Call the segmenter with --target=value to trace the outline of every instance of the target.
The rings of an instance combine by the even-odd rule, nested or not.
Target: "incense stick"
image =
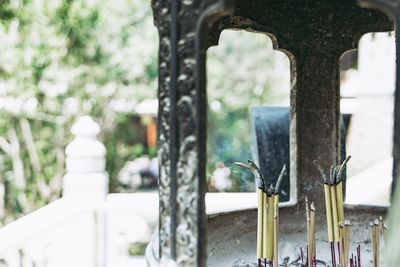
[[[274,257],[273,263],[274,261],[274,267],[278,267],[279,265],[278,251],[279,233],[279,196],[277,193],[274,197],[274,249],[273,253]]]
[[[308,203],[308,199],[306,195],[305,201],[306,209],[307,230],[307,263],[308,267],[313,267],[314,265],[316,255],[315,234],[315,209],[314,202],[312,202],[310,206]]]
[[[267,238],[268,234],[267,223],[268,211],[267,213],[268,207],[267,193],[265,192],[263,192],[263,232],[262,244],[263,250],[262,257],[266,264],[267,254]]]
[[[331,247],[331,253],[332,261],[332,265],[336,267],[336,263],[335,252],[334,242],[332,242],[330,243]]]
[[[333,241],[334,241],[338,241],[336,240],[338,236],[336,232],[336,228],[337,216],[336,190],[334,189],[333,185],[335,182],[335,176],[334,171],[335,173],[335,169],[332,165],[330,169],[330,174],[329,179],[330,177],[330,183],[328,189],[330,193],[330,197],[331,197],[330,203],[331,221],[333,237]],[[334,242],[331,242],[330,244],[331,246],[332,267],[336,267],[336,259]]]
[[[258,267],[261,267],[261,263],[262,259],[266,257],[265,244],[264,240],[266,240],[266,231],[265,227],[266,219],[266,199],[265,194],[266,196],[265,189],[266,187],[265,180],[260,170],[256,164],[252,161],[248,159],[248,165],[240,162],[235,162],[234,165],[244,168],[248,169],[253,172],[257,186],[258,203],[257,220],[257,257]]]
[[[373,267],[377,267],[377,264],[376,259],[377,261],[376,252],[376,243],[375,232],[374,225],[371,221],[370,223],[371,240],[372,250],[372,257]]]
[[[311,258],[312,260],[312,254],[311,243],[312,243],[311,239],[311,235],[310,218],[310,214],[308,200],[307,195],[305,198],[306,222],[307,226],[307,263],[308,267],[312,267],[312,263]]]
[[[274,227],[273,232],[274,230],[273,250],[274,266],[277,267],[279,266],[279,256],[278,252],[279,234],[279,195],[281,183],[283,179],[284,175],[286,175],[286,164],[284,164],[280,173],[277,179],[276,184],[274,190]]]
[[[342,163],[341,165],[336,167],[335,183],[336,189],[336,198],[338,217],[338,224],[340,224],[344,223],[345,218],[344,213],[344,207],[343,202],[344,204],[343,193],[343,177],[344,171],[346,167],[347,162],[350,160],[351,156],[348,156]],[[339,259],[341,263],[347,262],[347,258],[344,258],[343,252],[344,243],[343,240],[343,234],[341,230],[339,228],[339,240],[338,247]],[[342,260],[343,257],[344,259]]]
[[[379,224],[378,220],[375,220],[374,225],[375,233],[375,237],[376,255],[376,266],[379,267],[380,265],[380,239],[379,228]]]
[[[344,258],[343,263],[344,263],[344,267],[347,267],[348,265],[350,249],[350,236],[351,226],[350,221],[346,220],[345,219],[343,226],[343,245],[342,243],[343,250],[342,257]]]
[[[334,242],[338,242],[340,241],[339,230],[338,211],[336,196],[336,190],[335,185],[331,185],[330,187],[329,185],[331,196],[332,215],[333,223]]]
[[[340,254],[339,259],[340,257],[340,266],[343,267],[345,266],[345,263],[347,260],[345,256],[344,249],[345,249],[344,246],[344,236],[343,231],[344,233],[343,227],[344,229],[344,224],[342,223],[338,226],[340,227],[341,239]]]
[[[314,160],[313,162],[318,171],[320,172],[324,182],[325,203],[326,209],[328,240],[330,242],[331,248],[332,264],[336,267],[336,259],[334,242],[337,242],[337,247],[340,265],[344,266],[344,262],[347,262],[348,257],[345,257],[344,252],[346,249],[343,239],[343,233],[339,226],[339,225],[343,223],[345,219],[343,201],[343,183],[342,183],[344,172],[347,164],[351,157],[349,156],[339,165],[335,166],[331,166],[328,177],[318,161]]]
[[[274,229],[273,227],[274,219],[274,197],[271,191],[271,189],[267,194],[267,245],[267,257],[266,257],[268,262],[271,262],[273,259]]]
[[[258,199],[258,203],[257,222],[257,257],[260,267],[261,267],[262,250],[263,246],[262,240],[263,236],[263,206],[264,208],[263,197],[264,193],[263,193],[262,189],[258,188],[257,191]]]
[[[337,208],[338,206],[338,217],[339,223],[343,223],[344,221],[344,207],[343,202],[344,204],[343,197],[343,186],[342,181],[339,181],[336,186]]]
[[[332,215],[331,198],[331,194],[329,186],[329,182],[330,182],[325,172],[318,161],[314,160],[313,162],[315,166],[321,174],[323,178],[324,183],[325,203],[326,210],[327,226],[328,241],[333,243],[333,234]]]
[[[258,188],[257,190],[258,200],[257,229],[257,256],[258,266],[261,267],[263,258],[265,267],[268,261],[270,266],[278,267],[279,263],[278,247],[279,239],[279,192],[281,183],[286,172],[286,165],[284,165],[276,181],[275,188],[271,183],[269,189],[264,178],[258,166],[253,161],[249,160],[247,164],[239,162],[233,163],[237,166],[251,170],[255,177]]]
[[[310,244],[309,242],[310,257],[312,265],[311,266],[313,267],[316,263],[315,264],[316,254],[316,250],[315,231],[315,209],[314,202],[312,202],[310,206],[310,216],[309,214],[310,220]]]
[[[332,217],[331,198],[331,194],[330,189],[328,184],[324,184],[325,200],[326,210],[327,224],[328,240],[329,242],[333,242],[333,232]]]

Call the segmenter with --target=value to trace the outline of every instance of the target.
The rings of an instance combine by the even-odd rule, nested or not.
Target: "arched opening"
[[[392,156],[393,144],[393,122],[395,78],[395,46],[394,35],[391,31],[383,33],[372,33],[364,35],[359,42],[358,50],[349,52],[342,57],[341,69],[341,109],[347,129],[346,144],[347,155],[353,155],[347,171],[346,202],[350,204],[388,206],[390,202],[390,193],[391,189],[393,160]],[[345,60],[350,58],[350,52],[353,56],[353,60]],[[345,65],[349,67],[344,69]]]
[[[250,172],[231,166],[235,161],[245,162],[249,159],[254,159],[256,153],[252,148],[256,137],[252,133],[254,125],[252,107],[285,107],[289,110],[290,96],[290,61],[284,53],[272,49],[272,40],[263,34],[257,34],[244,31],[224,30],[221,35],[218,46],[209,48],[207,56],[207,87],[209,111],[208,116],[208,156],[207,169],[208,191],[213,192],[254,192],[255,186],[253,176]],[[275,129],[277,134],[279,129]]]

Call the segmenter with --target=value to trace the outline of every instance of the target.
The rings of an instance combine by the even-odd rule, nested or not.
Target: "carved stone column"
[[[205,266],[206,256],[205,209],[204,198],[206,187],[205,171],[206,157],[206,137],[207,109],[205,82],[205,63],[206,39],[208,27],[207,22],[211,22],[214,16],[220,16],[230,11],[230,1],[221,0],[217,1],[173,0],[154,0],[152,3],[156,25],[159,31],[159,83],[158,154],[160,166],[159,194],[160,198],[160,227],[159,231],[160,249],[160,260],[165,263],[174,262],[179,266]]]

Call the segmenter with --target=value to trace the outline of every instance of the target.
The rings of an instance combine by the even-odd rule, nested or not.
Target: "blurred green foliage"
[[[65,171],[64,148],[71,140],[70,127],[79,115],[91,115],[100,125],[102,130],[100,139],[107,147],[107,170],[111,179],[110,185],[111,191],[118,191],[117,174],[127,160],[146,154],[155,156],[156,152],[132,141],[137,133],[131,121],[135,105],[144,99],[156,97],[158,35],[153,23],[150,2],[146,0],[121,0],[117,1],[95,0],[5,0],[0,3],[0,115],[0,209],[0,223],[4,224],[59,197],[61,192],[61,181]],[[281,81],[289,79],[279,74],[282,68],[288,69],[288,64],[279,65],[282,60],[274,56],[270,40],[265,35],[227,31],[222,34],[220,45],[208,53],[209,130],[208,149],[209,156],[208,171],[211,176],[216,162],[223,161],[228,167],[236,160],[247,160],[250,156],[250,131],[249,108],[253,105],[264,105],[284,98],[288,91],[288,85]],[[232,190],[251,190],[250,176],[233,169],[236,187]]]
[[[209,106],[208,149],[208,170],[211,176],[217,162],[222,160],[228,168],[236,161],[246,162],[251,157],[251,129],[250,108],[255,106],[270,105],[284,105],[289,98],[289,83],[290,79],[289,60],[285,54],[272,50],[272,40],[264,34],[253,33],[242,31],[226,30],[221,34],[219,45],[210,49],[208,53],[207,72]],[[234,180],[232,191],[253,191],[255,187],[252,175],[248,172],[241,169],[231,168],[231,176]]]
[[[118,190],[116,175],[126,160],[143,153],[155,153],[129,141],[135,139],[135,129],[131,127],[130,122],[135,105],[144,99],[156,97],[157,77],[157,54],[158,42],[157,32],[153,25],[150,3],[144,0],[137,1],[73,0],[7,0],[0,3],[0,198],[0,221],[4,223],[39,207],[60,196],[61,180],[64,173],[64,148],[71,140],[70,127],[78,116],[90,114],[101,126],[102,132],[100,138],[107,148],[107,169],[111,178],[111,190]]]

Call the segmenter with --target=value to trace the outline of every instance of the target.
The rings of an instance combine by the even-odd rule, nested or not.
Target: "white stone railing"
[[[146,194],[108,194],[108,176],[105,170],[105,146],[95,138],[100,131],[100,127],[88,115],[80,118],[73,126],[71,130],[74,136],[73,141],[66,147],[66,174],[63,180],[63,194],[62,198],[31,213],[0,229],[0,266],[17,267],[86,267],[127,266],[126,261],[129,243],[145,234],[149,235],[147,227],[148,221],[157,222],[158,206],[156,193]]]
[[[89,117],[81,117],[71,129],[75,139],[66,147],[67,162],[66,167],[67,172],[63,181],[63,197],[31,213],[0,229],[0,267],[132,267],[144,267],[144,261],[137,262],[128,255],[128,244],[139,241],[147,243],[157,228],[158,216],[158,193],[108,194],[108,177],[105,171],[105,146],[97,140],[96,136],[100,131],[100,127]],[[206,200],[207,215],[236,210],[256,208],[256,195],[252,193],[207,193]]]

